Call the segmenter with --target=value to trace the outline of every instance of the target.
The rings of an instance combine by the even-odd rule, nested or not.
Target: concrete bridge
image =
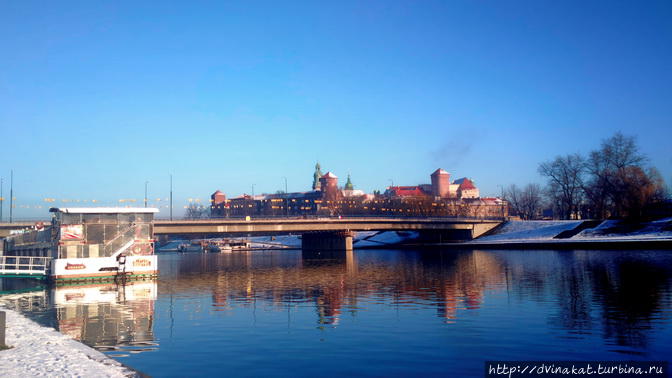
[[[244,235],[302,234],[302,244],[304,249],[352,249],[352,233],[358,231],[419,231],[422,239],[429,242],[445,242],[470,240],[480,236],[501,224],[501,220],[458,218],[404,218],[365,217],[361,218],[330,218],[296,219],[281,218],[267,219],[220,219],[168,221],[154,220],[154,234],[165,241],[169,236],[186,237],[214,237]]]
[[[170,237],[195,238],[206,238],[227,236],[292,234],[302,234],[302,244],[305,249],[352,249],[352,232],[363,231],[419,231],[422,239],[428,242],[443,242],[471,240],[480,236],[501,224],[502,220],[459,218],[401,218],[379,217],[347,217],[342,219],[334,218],[321,218],[299,219],[294,218],[238,219],[174,220],[154,220],[154,233],[160,240],[165,241]],[[10,231],[32,227],[35,222],[15,222],[13,223],[0,223],[0,238],[9,235]]]
[[[0,238],[6,237],[10,235],[11,231],[16,230],[21,230],[35,226],[35,221],[26,222],[21,220],[20,222],[16,222],[8,223],[6,222],[0,223]],[[44,221],[45,226],[46,225],[50,224],[50,221]]]

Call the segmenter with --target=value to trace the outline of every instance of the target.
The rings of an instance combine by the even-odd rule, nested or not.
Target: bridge
[[[268,218],[250,219],[238,218],[191,220],[154,220],[154,234],[162,241],[167,241],[169,237],[196,238],[207,238],[227,236],[291,234],[301,234],[303,247],[307,249],[351,249],[353,232],[362,231],[419,231],[422,239],[429,242],[443,242],[471,240],[484,234],[501,224],[502,219],[459,218],[437,217],[433,218],[369,217],[321,218]],[[0,223],[0,238],[9,235],[10,231],[32,227],[35,222],[22,222],[20,223]]]
[[[0,223],[0,238],[6,237],[10,235],[12,231],[17,230],[21,230],[35,226],[35,221],[27,222],[21,221],[17,222],[8,223],[6,222]],[[43,221],[46,225],[50,224],[50,221]]]
[[[214,237],[244,235],[302,234],[302,245],[304,249],[352,249],[352,233],[359,231],[419,231],[424,240],[433,242],[470,240],[480,236],[501,224],[502,220],[458,218],[422,218],[354,217],[352,218],[324,218],[302,219],[283,218],[263,219],[225,219],[154,221],[154,234],[164,241],[169,237]]]

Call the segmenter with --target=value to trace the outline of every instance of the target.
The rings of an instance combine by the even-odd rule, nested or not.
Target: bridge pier
[[[310,251],[347,251],[353,249],[353,233],[349,231],[333,231],[331,232],[311,232],[302,234],[302,249]]]
[[[158,235],[157,240],[157,242],[158,246],[162,246],[166,245],[169,241],[169,235],[165,234],[161,234],[163,235]]]

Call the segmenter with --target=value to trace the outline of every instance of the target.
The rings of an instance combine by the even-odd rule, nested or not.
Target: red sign
[[[79,240],[83,239],[83,225],[79,224],[75,225],[61,225],[61,240]]]
[[[80,264],[75,264],[67,263],[65,267],[66,270],[77,270],[84,269],[87,267],[83,264],[79,263]]]

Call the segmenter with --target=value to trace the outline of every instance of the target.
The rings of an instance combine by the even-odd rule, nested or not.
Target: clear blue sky
[[[455,177],[470,176],[486,195],[499,193],[498,185],[544,181],[537,174],[538,163],[560,154],[589,151],[618,130],[637,137],[642,150],[670,183],[672,175],[672,1],[385,1],[171,1],[59,2],[3,1],[0,5],[0,167],[6,198],[10,171],[13,167],[17,218],[46,214],[44,198],[57,198],[56,206],[73,205],[61,199],[115,201],[127,198],[142,199],[146,180],[151,200],[168,198],[170,172],[174,177],[175,204],[182,207],[189,198],[206,199],[217,188],[232,196],[253,190],[258,194],[283,189],[286,176],[290,192],[309,189],[315,161],[343,179],[351,172],[355,186],[368,192],[394,183],[410,185],[428,182],[430,172],[441,166]]]

